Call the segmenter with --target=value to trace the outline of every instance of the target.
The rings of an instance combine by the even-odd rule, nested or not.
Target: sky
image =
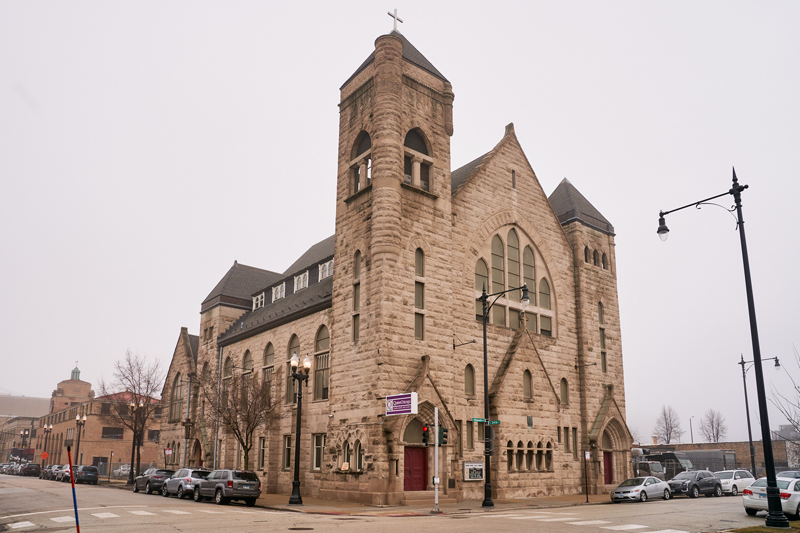
[[[793,395],[790,373],[800,383],[800,368],[794,359],[800,285],[792,273],[800,262],[800,238],[792,237],[800,188],[800,2],[687,1],[453,2],[314,2],[220,1],[52,2],[0,0],[0,183],[2,187],[0,275],[0,393],[47,397],[78,361],[82,378],[96,386],[128,349],[168,366],[182,325],[198,334],[200,303],[235,261],[282,273],[307,247],[333,234],[337,161],[339,87],[373,50],[375,38],[393,29],[387,10],[398,9],[400,31],[451,81],[455,94],[452,169],[492,149],[510,121],[547,195],[566,177],[614,224],[628,426],[647,441],[662,405],[671,405],[681,418],[684,442],[702,440],[697,427],[708,408],[722,412],[732,441],[747,439],[740,355],[753,359],[740,244],[730,196],[667,216],[670,238],[664,243],[657,238],[658,213],[728,191],[733,167],[744,185],[743,204],[762,357],[779,357],[784,366],[777,371],[765,362],[766,392]],[[747,383],[755,436],[759,438],[755,372],[750,370]],[[769,416],[772,428],[786,422],[772,406]]]

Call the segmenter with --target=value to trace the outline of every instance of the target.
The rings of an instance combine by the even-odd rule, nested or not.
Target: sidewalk
[[[422,504],[415,506],[368,506],[356,503],[324,500],[303,496],[303,505],[288,505],[289,495],[279,494],[262,494],[255,505],[263,508],[286,511],[316,514],[330,514],[360,516],[411,516],[430,515],[433,508],[432,504]],[[440,504],[439,509],[444,515],[506,511],[512,510],[556,508],[586,505],[586,495],[580,494],[563,496],[509,500],[494,500],[494,508],[483,508],[481,500],[467,500],[457,503]],[[609,494],[589,495],[589,505],[611,503]]]

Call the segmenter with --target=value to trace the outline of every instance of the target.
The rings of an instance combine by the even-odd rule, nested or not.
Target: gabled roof
[[[287,276],[291,274],[295,274],[309,266],[316,264],[325,258],[334,255],[335,234],[312,246],[284,272],[282,276]],[[269,283],[279,281],[277,279]]]
[[[549,197],[550,204],[562,225],[577,220],[593,228],[610,235],[614,235],[614,228],[610,223],[565,177]]]
[[[189,334],[188,336],[190,345],[192,352],[192,357],[195,363],[197,362],[199,350],[199,336]]]
[[[201,313],[221,303],[226,303],[234,306],[250,308],[252,304],[251,295],[258,290],[282,278],[281,274],[241,264],[235,261],[233,265],[212,291],[203,301],[201,305]]]
[[[451,172],[451,191],[455,191],[473,172],[483,161],[490,152],[487,152],[476,159]]]
[[[444,81],[449,81],[397,30],[394,30],[389,34],[394,36],[399,37],[402,42],[402,56],[405,60],[430,73],[436,77]],[[370,64],[375,60],[375,52],[373,51],[370,55],[348,79],[340,88],[344,87],[354,78]]]

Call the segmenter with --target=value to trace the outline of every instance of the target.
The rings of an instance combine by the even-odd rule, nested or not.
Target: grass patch
[[[775,533],[783,530],[782,529],[776,528],[772,528],[764,526],[753,526],[744,528],[729,530],[738,533]],[[800,530],[800,520],[789,521],[790,529],[785,531]]]

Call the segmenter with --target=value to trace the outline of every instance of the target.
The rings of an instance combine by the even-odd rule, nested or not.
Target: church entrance
[[[604,475],[604,484],[612,484],[613,480],[613,453],[608,451],[603,451]]]
[[[404,491],[423,491],[427,489],[428,468],[427,461],[427,448],[423,447],[405,447],[404,452]]]

